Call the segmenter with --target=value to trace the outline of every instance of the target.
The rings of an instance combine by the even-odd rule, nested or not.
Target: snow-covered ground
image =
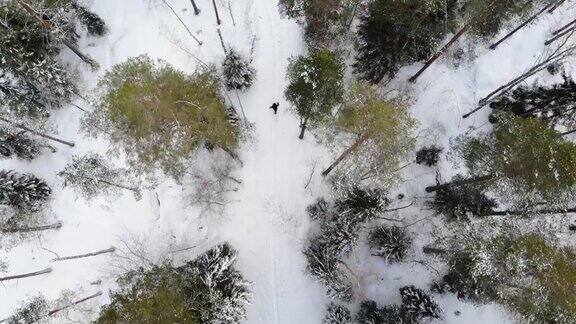
[[[244,165],[234,173],[243,183],[222,215],[204,215],[188,202],[185,189],[166,178],[155,189],[145,190],[142,200],[137,201],[128,193],[121,197],[95,200],[90,202],[77,198],[70,189],[62,189],[55,175],[74,155],[93,150],[106,153],[107,142],[84,138],[79,129],[80,110],[70,107],[53,115],[59,137],[77,142],[74,148],[59,146],[56,154],[46,154],[29,164],[14,160],[0,162],[1,168],[33,173],[47,180],[54,190],[51,213],[64,224],[62,229],[33,237],[7,252],[0,252],[9,262],[8,274],[18,274],[52,267],[51,274],[30,278],[4,282],[0,288],[0,319],[10,316],[21,301],[40,292],[52,300],[64,289],[71,289],[88,295],[100,290],[105,293],[91,304],[96,307],[107,302],[107,290],[114,287],[114,275],[118,270],[112,267],[108,255],[65,262],[51,262],[53,257],[78,254],[110,247],[125,248],[125,242],[139,240],[152,251],[174,247],[194,247],[173,253],[176,259],[189,259],[221,241],[230,241],[240,252],[238,267],[253,284],[253,304],[248,307],[248,323],[320,323],[327,301],[322,287],[305,274],[305,261],[301,252],[310,225],[304,208],[316,198],[330,193],[318,173],[333,158],[309,133],[303,141],[298,139],[298,120],[287,111],[288,104],[283,97],[287,59],[305,52],[301,26],[280,17],[276,0],[230,0],[235,26],[228,10],[228,0],[217,0],[223,25],[218,28],[210,0],[196,0],[203,13],[195,16],[188,0],[167,0],[203,45],[198,46],[161,0],[95,0],[90,7],[108,23],[110,33],[101,39],[84,39],[81,48],[101,64],[101,70],[94,72],[79,63],[82,87],[88,96],[102,73],[129,57],[145,54],[165,60],[183,71],[192,72],[203,62],[219,65],[225,56],[216,30],[220,27],[224,43],[252,56],[258,79],[252,88],[240,96],[248,119],[255,125],[254,141],[239,148]],[[482,96],[529,68],[545,49],[543,42],[553,29],[568,21],[576,12],[569,1],[552,15],[546,14],[533,25],[525,29],[492,52],[479,44],[474,50],[477,56],[454,67],[451,60],[443,60],[435,64],[413,85],[405,81],[420,65],[404,68],[389,86],[413,97],[412,112],[420,122],[419,143],[424,144],[437,143],[447,148],[450,138],[478,127],[487,131],[487,109],[468,119],[461,119],[461,114],[473,108]],[[357,263],[365,296],[374,299],[381,305],[399,302],[398,288],[409,283],[425,288],[436,275],[434,271],[418,263],[410,262],[389,266],[359,250]],[[512,323],[510,315],[495,305],[476,306],[458,301],[454,296],[435,296],[444,310],[443,323]],[[421,199],[417,204],[390,217],[404,218],[407,223],[423,219],[409,228],[416,237],[412,260],[422,260],[421,247],[429,241],[429,234],[437,220],[422,208]],[[414,165],[403,170],[404,185],[394,193],[404,193],[406,198],[394,203],[400,206],[425,195],[423,188],[435,181],[435,170]],[[447,179],[456,172],[452,164],[444,160],[440,166],[442,177]],[[267,108],[275,101],[281,102],[278,116]],[[66,52],[65,61],[76,62],[76,57]],[[88,106],[87,102],[79,100],[77,105]],[[91,285],[96,280],[102,280],[102,285]],[[310,185],[305,188],[313,169]],[[545,71],[538,76],[548,78]]]

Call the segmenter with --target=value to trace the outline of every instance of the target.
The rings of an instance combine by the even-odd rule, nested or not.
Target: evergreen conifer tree
[[[49,304],[45,297],[41,295],[39,295],[32,298],[24,304],[17,309],[13,315],[9,317],[6,321],[9,324],[13,324],[32,323],[36,322],[48,314],[49,310]]]
[[[289,84],[285,91],[285,97],[292,104],[294,112],[300,117],[300,123],[301,131],[299,136],[300,140],[304,137],[304,133],[307,127],[316,125],[331,116],[332,110],[336,105],[342,102],[343,94],[343,63],[337,55],[327,49],[323,49],[312,53],[312,54],[306,57],[302,56],[292,60],[289,65],[287,73]]]
[[[154,62],[148,56],[139,56],[117,65],[102,78],[99,83],[102,93],[96,109],[83,120],[83,129],[93,136],[104,134],[118,147],[126,151],[128,164],[132,167],[147,172],[151,172],[158,168],[179,181],[187,169],[185,162],[195,149],[207,142],[215,147],[223,149],[232,156],[237,157],[231,150],[237,145],[237,131],[229,121],[227,111],[220,93],[218,78],[212,71],[187,75],[175,69],[163,61]]]
[[[370,231],[368,238],[368,243],[374,255],[380,256],[389,262],[398,262],[403,260],[412,244],[412,240],[411,238],[405,229],[395,226],[379,226]]]
[[[330,303],[327,308],[325,316],[324,316],[322,324],[348,324],[352,323],[351,315],[349,309],[341,305],[333,303]]]
[[[424,291],[414,286],[405,286],[400,288],[400,292],[402,300],[401,310],[415,319],[418,320],[422,318],[440,318],[440,308]]]
[[[39,156],[41,152],[41,148],[39,143],[26,136],[23,132],[14,133],[10,133],[4,130],[0,130],[0,156],[7,158],[17,157],[17,158],[30,161]]]
[[[431,167],[437,164],[440,157],[440,153],[444,150],[436,146],[432,145],[430,146],[421,148],[416,154],[416,163],[419,164],[423,164],[429,167]]]
[[[31,174],[21,174],[11,171],[2,170],[0,173],[0,205],[8,205],[21,210],[26,210],[35,211],[41,208],[44,203],[48,200],[52,192],[49,186],[42,180]]]
[[[238,90],[242,91],[250,87],[254,81],[256,71],[250,64],[250,62],[244,58],[232,48],[230,48],[226,55],[225,59],[222,66],[226,86],[228,90]]]
[[[72,187],[81,195],[87,199],[91,199],[98,195],[109,195],[116,192],[120,189],[132,190],[138,199],[140,195],[138,188],[128,186],[131,181],[126,170],[115,168],[99,154],[92,152],[82,156],[74,156],[69,164],[61,171],[58,174],[62,179],[64,187]]]
[[[389,200],[386,196],[386,193],[381,189],[361,188],[355,185],[353,188],[349,189],[343,197],[336,200],[335,207],[338,213],[350,214],[351,215],[346,217],[353,217],[358,219],[357,221],[363,222],[373,218],[389,204]]]

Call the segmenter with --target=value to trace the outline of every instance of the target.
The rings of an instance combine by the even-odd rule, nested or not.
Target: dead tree
[[[24,278],[36,276],[44,274],[51,273],[52,272],[52,268],[48,267],[48,268],[38,271],[34,272],[17,275],[15,275],[4,277],[0,277],[0,282],[5,281],[11,280]]]
[[[561,0],[557,2],[553,7],[548,10],[548,13],[553,13],[559,6],[563,4],[566,0]]]
[[[100,255],[102,254],[115,252],[115,247],[110,247],[110,248],[103,250],[77,255],[62,257],[58,257],[51,260],[52,261],[60,261],[76,259],[90,257]]]
[[[30,5],[24,1],[19,1],[19,3],[24,10],[30,15],[33,16],[44,29],[51,31],[53,26],[52,21],[45,19]],[[82,53],[69,39],[63,38],[62,43],[78,56],[81,60],[88,64],[94,69],[98,69],[99,66],[98,63],[88,56]]]
[[[489,47],[492,50],[496,49],[498,45],[505,41],[507,39],[514,35],[517,32],[530,23],[534,20],[545,11],[551,8],[551,7],[555,6],[555,3],[550,3],[536,13],[510,32]]]
[[[4,228],[0,229],[0,232],[5,233],[20,233],[35,232],[39,231],[52,230],[52,229],[56,230],[61,228],[62,226],[62,222],[58,222],[53,224],[47,225],[37,226],[31,227],[9,228]]]
[[[235,21],[231,5],[231,1],[229,0],[228,3],[228,9],[231,19],[233,23],[233,26],[236,26]]]
[[[485,175],[467,179],[454,181],[448,183],[440,184],[433,186],[429,186],[425,188],[425,191],[429,193],[433,192],[450,187],[451,186],[459,186],[472,183],[476,183],[488,181],[494,179],[494,175]]]
[[[214,10],[217,22],[217,25],[221,25],[221,22],[218,10],[216,5],[215,0],[212,0]]]
[[[62,307],[51,310],[47,315],[50,316],[81,303],[82,303],[91,299],[98,297],[102,295],[102,293],[100,290],[99,292],[81,299],[74,301],[67,305]]]
[[[201,47],[202,43],[199,39],[195,37],[191,31],[183,21],[173,8],[166,0],[162,0],[163,3],[170,9],[173,14],[178,20],[181,24],[187,31],[190,36],[191,36]]]
[[[553,36],[556,35],[569,28],[573,25],[576,24],[576,19],[574,19],[567,24],[558,29],[553,32],[552,33]]]
[[[545,41],[544,43],[545,45],[549,45],[559,39],[569,34],[573,33],[576,28],[576,25],[572,26],[572,27],[557,34],[553,37],[552,38]]]
[[[195,0],[190,0],[194,10],[195,15],[199,15],[201,11],[200,10],[197,6],[195,2]]]
[[[546,56],[546,57],[519,76],[491,92],[479,101],[478,107],[463,115],[462,118],[467,118],[483,108],[496,98],[510,90],[528,78],[545,69],[551,64],[560,62],[574,53],[576,46],[572,44],[566,47],[567,39],[555,49]]]
[[[512,216],[516,215],[537,214],[558,214],[575,213],[576,211],[576,207],[574,208],[567,208],[549,209],[530,211],[514,210],[498,211],[494,211],[487,215],[485,216]]]
[[[426,70],[449,48],[467,31],[469,30],[473,23],[473,19],[472,19],[455,34],[446,45],[445,45],[430,58],[418,72],[409,78],[409,82],[415,82],[420,75]]]
[[[15,122],[2,117],[0,117],[0,120],[13,126],[26,131],[41,137],[54,141],[68,146],[73,147],[75,146],[74,142],[70,142],[63,140],[57,138],[50,135],[45,134],[30,128],[21,123]]]

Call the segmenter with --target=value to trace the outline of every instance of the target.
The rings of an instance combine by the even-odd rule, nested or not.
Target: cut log
[[[55,229],[59,229],[63,226],[61,222],[56,222],[58,223],[47,225],[38,226],[32,227],[24,227],[4,228],[0,229],[0,232],[5,233],[17,233],[34,232],[48,230]]]

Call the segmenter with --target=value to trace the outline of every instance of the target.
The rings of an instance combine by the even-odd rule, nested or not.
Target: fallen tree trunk
[[[4,277],[0,277],[0,282],[5,281],[11,280],[24,278],[36,276],[49,273],[52,272],[52,268],[48,267],[48,268],[38,271],[34,272],[17,275],[15,275]]]
[[[97,297],[102,295],[102,292],[100,291],[94,294],[78,300],[73,302],[70,304],[63,307],[52,310],[48,313],[48,316],[51,316],[59,312],[74,306],[81,303]]]
[[[36,226],[35,227],[5,228],[0,229],[0,232],[5,233],[19,233],[32,232],[48,230],[55,229],[59,229],[63,226],[61,222],[56,222],[58,223],[48,225]]]
[[[99,255],[107,253],[111,253],[115,251],[115,247],[110,247],[110,248],[103,250],[77,255],[62,257],[60,257],[52,259],[52,261],[60,261],[76,259],[90,257]]]

